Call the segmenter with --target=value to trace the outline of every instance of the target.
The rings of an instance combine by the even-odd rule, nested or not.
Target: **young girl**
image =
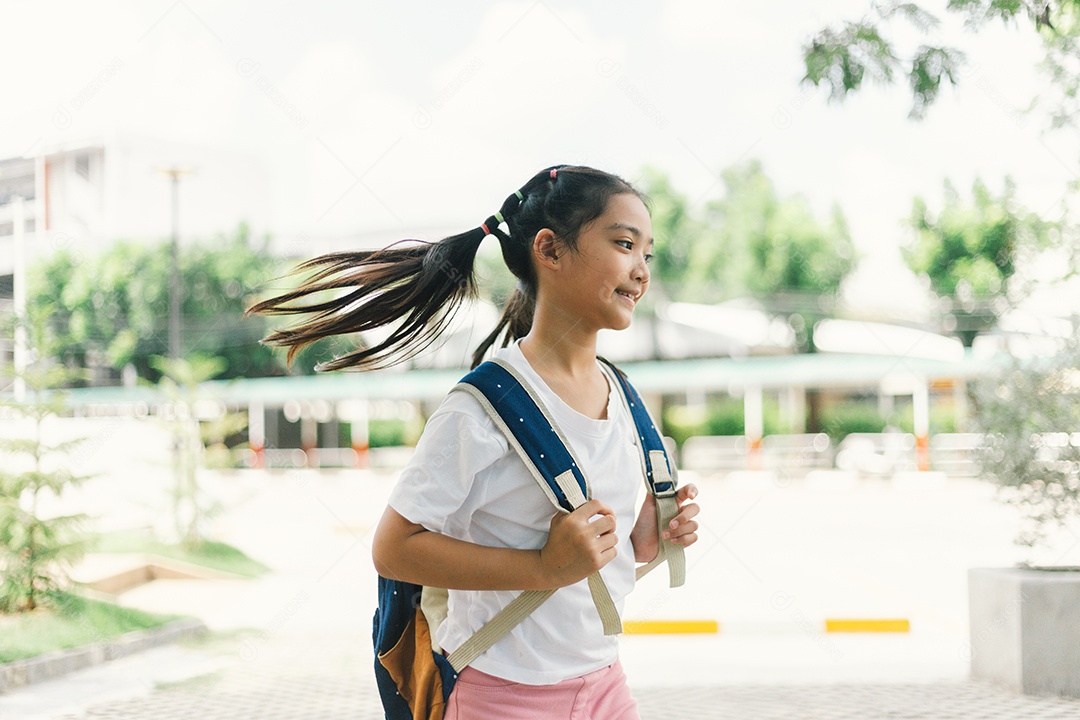
[[[461,672],[447,706],[446,719],[521,718],[638,718],[637,710],[618,660],[617,637],[605,635],[585,578],[599,570],[619,611],[634,584],[635,563],[652,561],[658,551],[655,502],[649,494],[637,509],[643,481],[633,422],[596,360],[597,331],[626,328],[648,285],[652,243],[650,216],[641,194],[619,177],[583,166],[554,166],[534,176],[478,228],[432,243],[399,243],[382,250],[330,254],[309,261],[300,267],[318,271],[305,286],[255,306],[251,311],[273,314],[312,313],[304,324],[272,333],[267,341],[289,347],[289,360],[303,346],[329,335],[362,331],[401,321],[385,341],[331,360],[318,369],[385,367],[417,353],[436,339],[464,298],[475,296],[473,265],[478,247],[488,234],[498,238],[506,265],[520,281],[495,329],[474,352],[474,368],[503,334],[494,356],[510,363],[531,384],[569,441],[591,485],[593,498],[571,513],[557,512],[472,394],[451,392],[430,419],[390,498],[374,537],[373,558],[380,575],[449,590],[449,615],[436,634],[440,645],[451,653],[523,590],[559,589],[542,606]],[[680,509],[663,536],[684,547],[697,541],[695,486],[678,489]],[[337,299],[297,306],[292,302],[319,291],[349,288]]]

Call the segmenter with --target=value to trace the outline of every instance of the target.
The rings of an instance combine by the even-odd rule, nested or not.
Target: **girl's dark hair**
[[[315,271],[299,288],[252,305],[244,314],[307,315],[298,325],[272,332],[263,342],[288,348],[288,362],[304,347],[325,337],[372,330],[397,323],[388,337],[372,346],[359,348],[315,367],[320,371],[354,368],[368,370],[388,367],[411,358],[429,346],[448,325],[465,299],[477,297],[473,265],[480,243],[490,233],[498,238],[506,265],[520,281],[505,306],[498,324],[474,352],[472,366],[477,366],[502,333],[501,348],[530,332],[536,297],[536,274],[531,260],[533,239],[540,230],[548,227],[569,250],[575,250],[578,236],[583,227],[604,213],[610,197],[627,192],[646,200],[634,187],[620,177],[590,167],[559,165],[541,171],[504,201],[498,213],[488,218],[480,227],[433,242],[404,240],[379,250],[329,253],[301,263],[294,272]],[[293,303],[317,293],[346,289],[335,298],[303,304]],[[505,222],[508,233],[498,227]]]

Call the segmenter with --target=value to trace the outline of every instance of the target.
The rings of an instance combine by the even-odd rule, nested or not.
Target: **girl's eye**
[[[617,240],[616,243],[622,246],[626,247],[626,249],[633,249],[633,242],[629,240]]]
[[[647,264],[651,262],[654,256],[654,255],[650,253],[645,255],[645,261]]]

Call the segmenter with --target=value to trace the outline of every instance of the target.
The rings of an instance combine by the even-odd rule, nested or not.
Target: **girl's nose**
[[[649,264],[645,261],[644,257],[641,257],[634,267],[634,279],[645,283],[649,282],[650,274]]]

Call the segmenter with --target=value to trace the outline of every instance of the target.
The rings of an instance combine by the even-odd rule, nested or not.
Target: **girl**
[[[599,329],[625,329],[648,286],[652,244],[650,216],[641,193],[619,177],[587,167],[559,165],[536,174],[478,228],[432,243],[395,244],[383,250],[338,253],[316,258],[300,266],[317,271],[305,286],[254,306],[251,311],[272,314],[312,314],[302,325],[272,333],[266,341],[288,347],[290,360],[301,347],[329,335],[369,330],[400,320],[386,340],[333,359],[318,369],[382,368],[412,356],[434,341],[464,299],[475,296],[473,265],[478,246],[488,234],[498,238],[506,265],[520,281],[494,330],[474,352],[474,368],[503,334],[494,356],[510,363],[530,382],[567,437],[591,482],[593,498],[572,513],[557,513],[473,395],[452,392],[429,419],[411,460],[402,472],[375,534],[372,555],[380,575],[450,590],[449,615],[436,634],[440,646],[451,652],[524,590],[560,589],[529,617],[461,672],[448,703],[446,718],[592,718],[614,720],[639,717],[618,659],[617,638],[604,635],[585,577],[599,570],[618,608],[634,583],[635,563],[652,561],[658,550],[655,501],[649,494],[635,513],[642,481],[634,428],[615,387],[610,387],[595,354]],[[680,511],[663,535],[684,547],[697,541],[695,486],[679,489]],[[296,306],[292,302],[320,291],[349,288],[337,299]]]

